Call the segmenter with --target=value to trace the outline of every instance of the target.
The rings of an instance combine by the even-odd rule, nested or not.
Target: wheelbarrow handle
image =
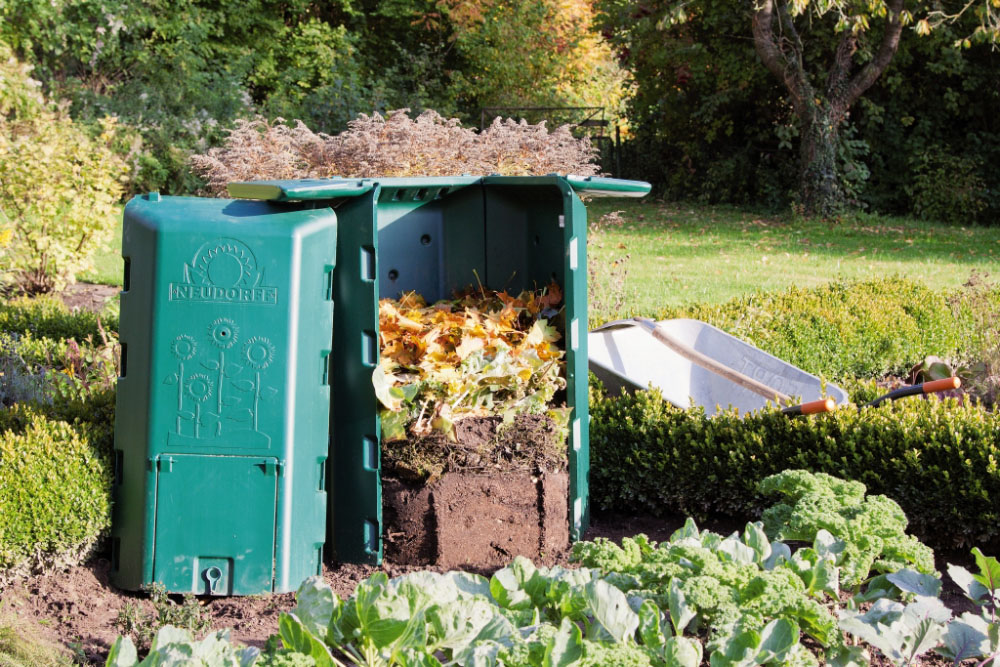
[[[654,321],[646,318],[637,317],[632,319],[637,323],[658,341],[686,359],[699,366],[763,397],[785,406],[791,402],[791,398],[787,395],[733,369],[698,351],[675,337]]]
[[[802,415],[807,415],[831,412],[836,409],[836,402],[831,398],[826,398],[784,408],[780,411],[785,415],[791,417]]]
[[[876,407],[886,401],[890,401],[909,396],[921,394],[928,394],[955,389],[961,387],[961,381],[959,377],[953,375],[953,377],[921,383],[916,385],[905,386],[892,391],[860,407]]]

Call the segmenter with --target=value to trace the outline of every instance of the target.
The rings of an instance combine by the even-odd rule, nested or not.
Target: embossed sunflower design
[[[232,347],[237,343],[239,336],[239,327],[232,319],[226,318],[219,318],[212,323],[209,327],[209,336],[214,345],[222,349],[228,349]]]
[[[207,400],[212,396],[214,385],[211,379],[206,375],[199,372],[188,377],[185,388],[187,395],[199,403]]]
[[[243,349],[244,356],[248,364],[255,369],[262,370],[269,366],[273,360],[276,352],[275,346],[266,337],[258,336],[254,336],[247,341]]]
[[[173,355],[178,359],[182,361],[189,360],[194,357],[197,351],[197,343],[193,337],[185,334],[176,337],[171,343],[170,348]]]

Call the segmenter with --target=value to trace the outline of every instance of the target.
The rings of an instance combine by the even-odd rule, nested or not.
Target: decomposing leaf
[[[373,387],[383,410],[383,435],[400,437],[400,422],[422,432],[432,427],[451,436],[454,421],[463,417],[493,414],[508,416],[523,413],[545,414],[557,390],[565,387],[563,365],[564,351],[555,344],[562,336],[545,317],[555,315],[562,298],[562,290],[554,283],[539,292],[526,291],[516,295],[477,288],[458,295],[455,299],[427,305],[423,298],[412,292],[403,294],[398,300],[380,300],[380,327],[381,361],[372,374]]]

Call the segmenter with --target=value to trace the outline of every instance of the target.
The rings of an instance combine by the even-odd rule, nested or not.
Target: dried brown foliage
[[[240,181],[339,177],[360,178],[416,176],[449,176],[465,174],[542,175],[552,173],[570,173],[587,176],[599,173],[594,161],[597,152],[587,138],[576,139],[567,125],[549,132],[544,122],[535,125],[497,118],[483,133],[463,128],[457,119],[446,119],[430,109],[411,120],[407,108],[389,112],[387,117],[362,115],[349,123],[347,130],[335,136],[314,133],[299,120],[290,125],[280,118],[271,123],[262,118],[238,121],[224,145],[190,159],[194,170],[207,181],[207,191],[221,197],[228,183]]]

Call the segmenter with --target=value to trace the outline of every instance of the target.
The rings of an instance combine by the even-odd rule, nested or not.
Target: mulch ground
[[[112,643],[120,633],[116,621],[128,605],[136,606],[149,617],[153,615],[153,607],[146,595],[115,589],[109,582],[109,560],[100,555],[86,564],[50,574],[36,576],[16,584],[0,593],[0,623],[14,623],[25,636],[57,644],[70,645],[96,663],[102,664]],[[233,641],[243,644],[261,647],[270,635],[276,633],[279,614],[294,607],[294,594],[286,594],[217,598],[204,597],[199,599],[204,613],[210,615],[213,629],[231,628]],[[616,540],[643,531],[656,541],[666,540],[682,523],[680,519],[654,519],[642,517],[600,516],[595,518],[585,538],[606,537]],[[443,571],[444,568],[408,566],[387,561],[381,568],[351,564],[324,566],[323,577],[342,599],[350,596],[358,583],[378,570],[384,571],[391,577],[422,569]],[[567,565],[569,555],[568,551],[555,555],[551,561]]]

